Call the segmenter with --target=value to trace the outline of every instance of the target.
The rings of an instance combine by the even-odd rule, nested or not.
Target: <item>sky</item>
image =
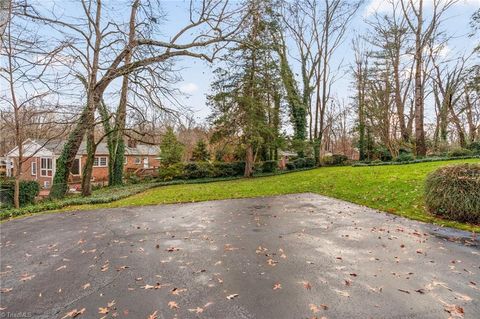
[[[209,91],[209,85],[212,79],[212,66],[200,61],[192,59],[185,59],[178,62],[183,69],[180,73],[183,79],[179,88],[190,97],[181,99],[183,103],[195,111],[195,116],[198,121],[203,121],[209,114],[209,109],[207,105],[205,96]],[[470,18],[475,9],[480,8],[480,0],[459,0],[448,12],[443,27],[452,38],[444,52],[447,56],[455,56],[464,52],[470,52],[475,42],[465,36],[471,31],[469,24]],[[372,17],[375,12],[386,13],[388,6],[387,2],[382,0],[367,0],[353,20],[342,44],[338,49],[332,61],[333,65],[342,65],[345,71],[350,67],[353,61],[353,52],[351,48],[351,40],[358,34],[365,33],[367,26],[365,20]],[[166,1],[163,6],[168,15],[168,20],[165,27],[173,32],[179,26],[178,22],[185,12],[185,1]],[[332,91],[339,98],[349,102],[352,95],[352,77],[348,74],[336,82]],[[425,11],[431,8],[431,0],[425,0]],[[295,54],[292,49],[290,54]]]
[[[209,92],[212,79],[212,72],[216,66],[197,59],[189,58],[181,58],[176,61],[177,74],[183,80],[175,86],[184,94],[178,98],[183,105],[194,111],[194,115],[197,122],[203,122],[211,112],[206,104],[206,96]],[[480,5],[480,0],[459,0],[448,12],[443,27],[452,38],[444,52],[445,56],[457,56],[465,52],[471,52],[474,44],[479,42],[465,36],[471,32],[469,25],[471,15]],[[367,26],[365,20],[371,18],[375,12],[385,13],[388,7],[385,0],[365,0],[364,4],[351,22],[342,45],[337,50],[332,61],[332,71],[340,65],[345,73],[351,67],[353,60],[353,52],[351,48],[351,41],[356,35],[365,33]],[[160,2],[167,19],[161,23],[163,40],[174,34],[188,22],[188,16],[189,0],[164,0]],[[346,103],[350,103],[353,91],[351,74],[347,73],[335,83],[332,89],[333,95]],[[79,5],[76,1],[50,0],[31,0],[45,7],[52,6],[59,7],[68,15],[74,15],[75,8],[72,4]],[[129,0],[107,0],[103,3],[114,9],[114,14],[125,15],[127,19],[129,11],[127,7]],[[291,55],[295,55],[294,46],[291,40],[286,39]],[[431,7],[432,0],[424,0],[426,13]],[[427,104],[427,122],[433,119],[433,112],[429,114]],[[118,83],[113,82],[111,90],[118,91]],[[292,64],[294,72],[298,72],[298,65]]]

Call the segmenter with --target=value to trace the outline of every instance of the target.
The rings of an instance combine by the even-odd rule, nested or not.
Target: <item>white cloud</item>
[[[367,17],[376,13],[386,13],[391,12],[392,8],[392,0],[371,0],[366,7],[363,14]],[[480,5],[480,0],[459,0],[455,5],[473,6],[476,7]],[[424,7],[430,6],[433,2],[433,0],[424,0]],[[399,11],[401,9],[400,4],[398,4]],[[394,3],[401,0],[393,0]]]
[[[389,1],[383,0],[371,0],[366,7],[364,12],[364,16],[369,16],[374,14],[375,13],[383,13],[388,12],[391,8],[391,4]]]
[[[192,94],[198,91],[199,89],[198,85],[194,83],[190,82],[188,82],[181,85],[180,90],[184,93],[188,94]]]

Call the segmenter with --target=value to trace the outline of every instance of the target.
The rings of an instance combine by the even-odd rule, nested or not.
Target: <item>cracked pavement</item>
[[[477,318],[480,311],[480,258],[479,241],[468,233],[412,221],[339,200],[309,193],[260,198],[227,200],[195,203],[111,209],[38,215],[1,223],[1,269],[0,318],[18,315],[36,318],[266,318]]]

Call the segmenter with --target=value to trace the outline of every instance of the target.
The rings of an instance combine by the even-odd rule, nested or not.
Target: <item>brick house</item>
[[[38,181],[43,189],[49,189],[51,186],[56,167],[56,161],[60,155],[66,141],[60,140],[49,140],[51,141],[29,139],[24,142],[23,146],[24,158],[28,159],[22,164],[22,178],[25,180],[34,180]],[[132,143],[125,147],[125,171],[134,173],[139,170],[157,169],[159,166],[159,147],[155,146]],[[108,181],[108,166],[109,156],[107,144],[102,142],[97,147],[94,162],[92,176],[92,182],[95,184],[106,184]],[[78,189],[81,181],[82,171],[87,158],[86,143],[82,142],[72,167],[69,182],[71,189]],[[9,152],[5,156],[7,164],[7,176],[14,176],[16,159],[18,156],[18,147],[16,147]]]

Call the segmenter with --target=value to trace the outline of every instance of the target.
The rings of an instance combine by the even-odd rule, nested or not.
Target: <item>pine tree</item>
[[[274,57],[273,44],[269,28],[271,24],[269,12],[270,0],[253,0],[249,2],[250,18],[245,25],[245,31],[241,43],[232,49],[226,57],[226,67],[217,69],[215,73],[216,77],[211,87],[212,93],[208,98],[212,111],[210,119],[215,131],[212,139],[213,141],[228,137],[239,137],[245,152],[245,176],[252,176],[254,163],[258,158],[269,159],[275,157],[280,138],[280,103],[281,95],[279,86],[280,80],[278,66],[279,62]]]
[[[207,145],[203,139],[202,139],[197,142],[197,143],[192,153],[191,161],[207,161],[210,159],[210,155],[207,148]]]
[[[184,145],[179,142],[176,136],[172,127],[168,127],[166,132],[161,141],[160,146],[160,157],[161,165],[166,167],[176,163],[179,163],[182,159],[184,149]]]

